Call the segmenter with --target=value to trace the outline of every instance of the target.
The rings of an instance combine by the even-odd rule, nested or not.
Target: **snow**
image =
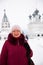
[[[33,57],[32,58],[35,64],[36,65],[43,65],[43,39],[41,38],[37,39],[39,38],[35,39],[30,39],[28,40],[29,44],[33,51]]]

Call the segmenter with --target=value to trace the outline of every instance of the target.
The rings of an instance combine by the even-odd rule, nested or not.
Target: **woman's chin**
[[[16,36],[13,37],[18,38],[20,35]]]

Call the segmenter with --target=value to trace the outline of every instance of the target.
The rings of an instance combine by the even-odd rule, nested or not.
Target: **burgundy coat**
[[[1,56],[1,65],[29,65],[29,63],[27,62],[29,62],[28,58],[29,56],[32,57],[33,53],[28,44],[26,40],[25,39],[24,35],[22,33],[21,36],[18,38],[14,38],[11,33],[10,35],[9,33],[8,38],[5,42],[2,49]]]

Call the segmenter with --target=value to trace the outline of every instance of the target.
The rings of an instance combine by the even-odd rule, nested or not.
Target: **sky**
[[[29,22],[29,17],[28,16],[33,13],[36,8],[40,11],[40,15],[41,14],[43,13],[43,0],[0,0],[0,25],[1,25],[4,12],[2,11],[5,9],[6,9],[6,13],[9,21],[11,23],[11,27],[16,24],[20,25],[22,29],[27,29],[27,25]]]

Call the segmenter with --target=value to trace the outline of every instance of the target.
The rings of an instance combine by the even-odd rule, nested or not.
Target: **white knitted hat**
[[[18,25],[14,25],[11,30],[11,32],[15,30],[19,30],[22,34],[22,30],[20,26]]]

